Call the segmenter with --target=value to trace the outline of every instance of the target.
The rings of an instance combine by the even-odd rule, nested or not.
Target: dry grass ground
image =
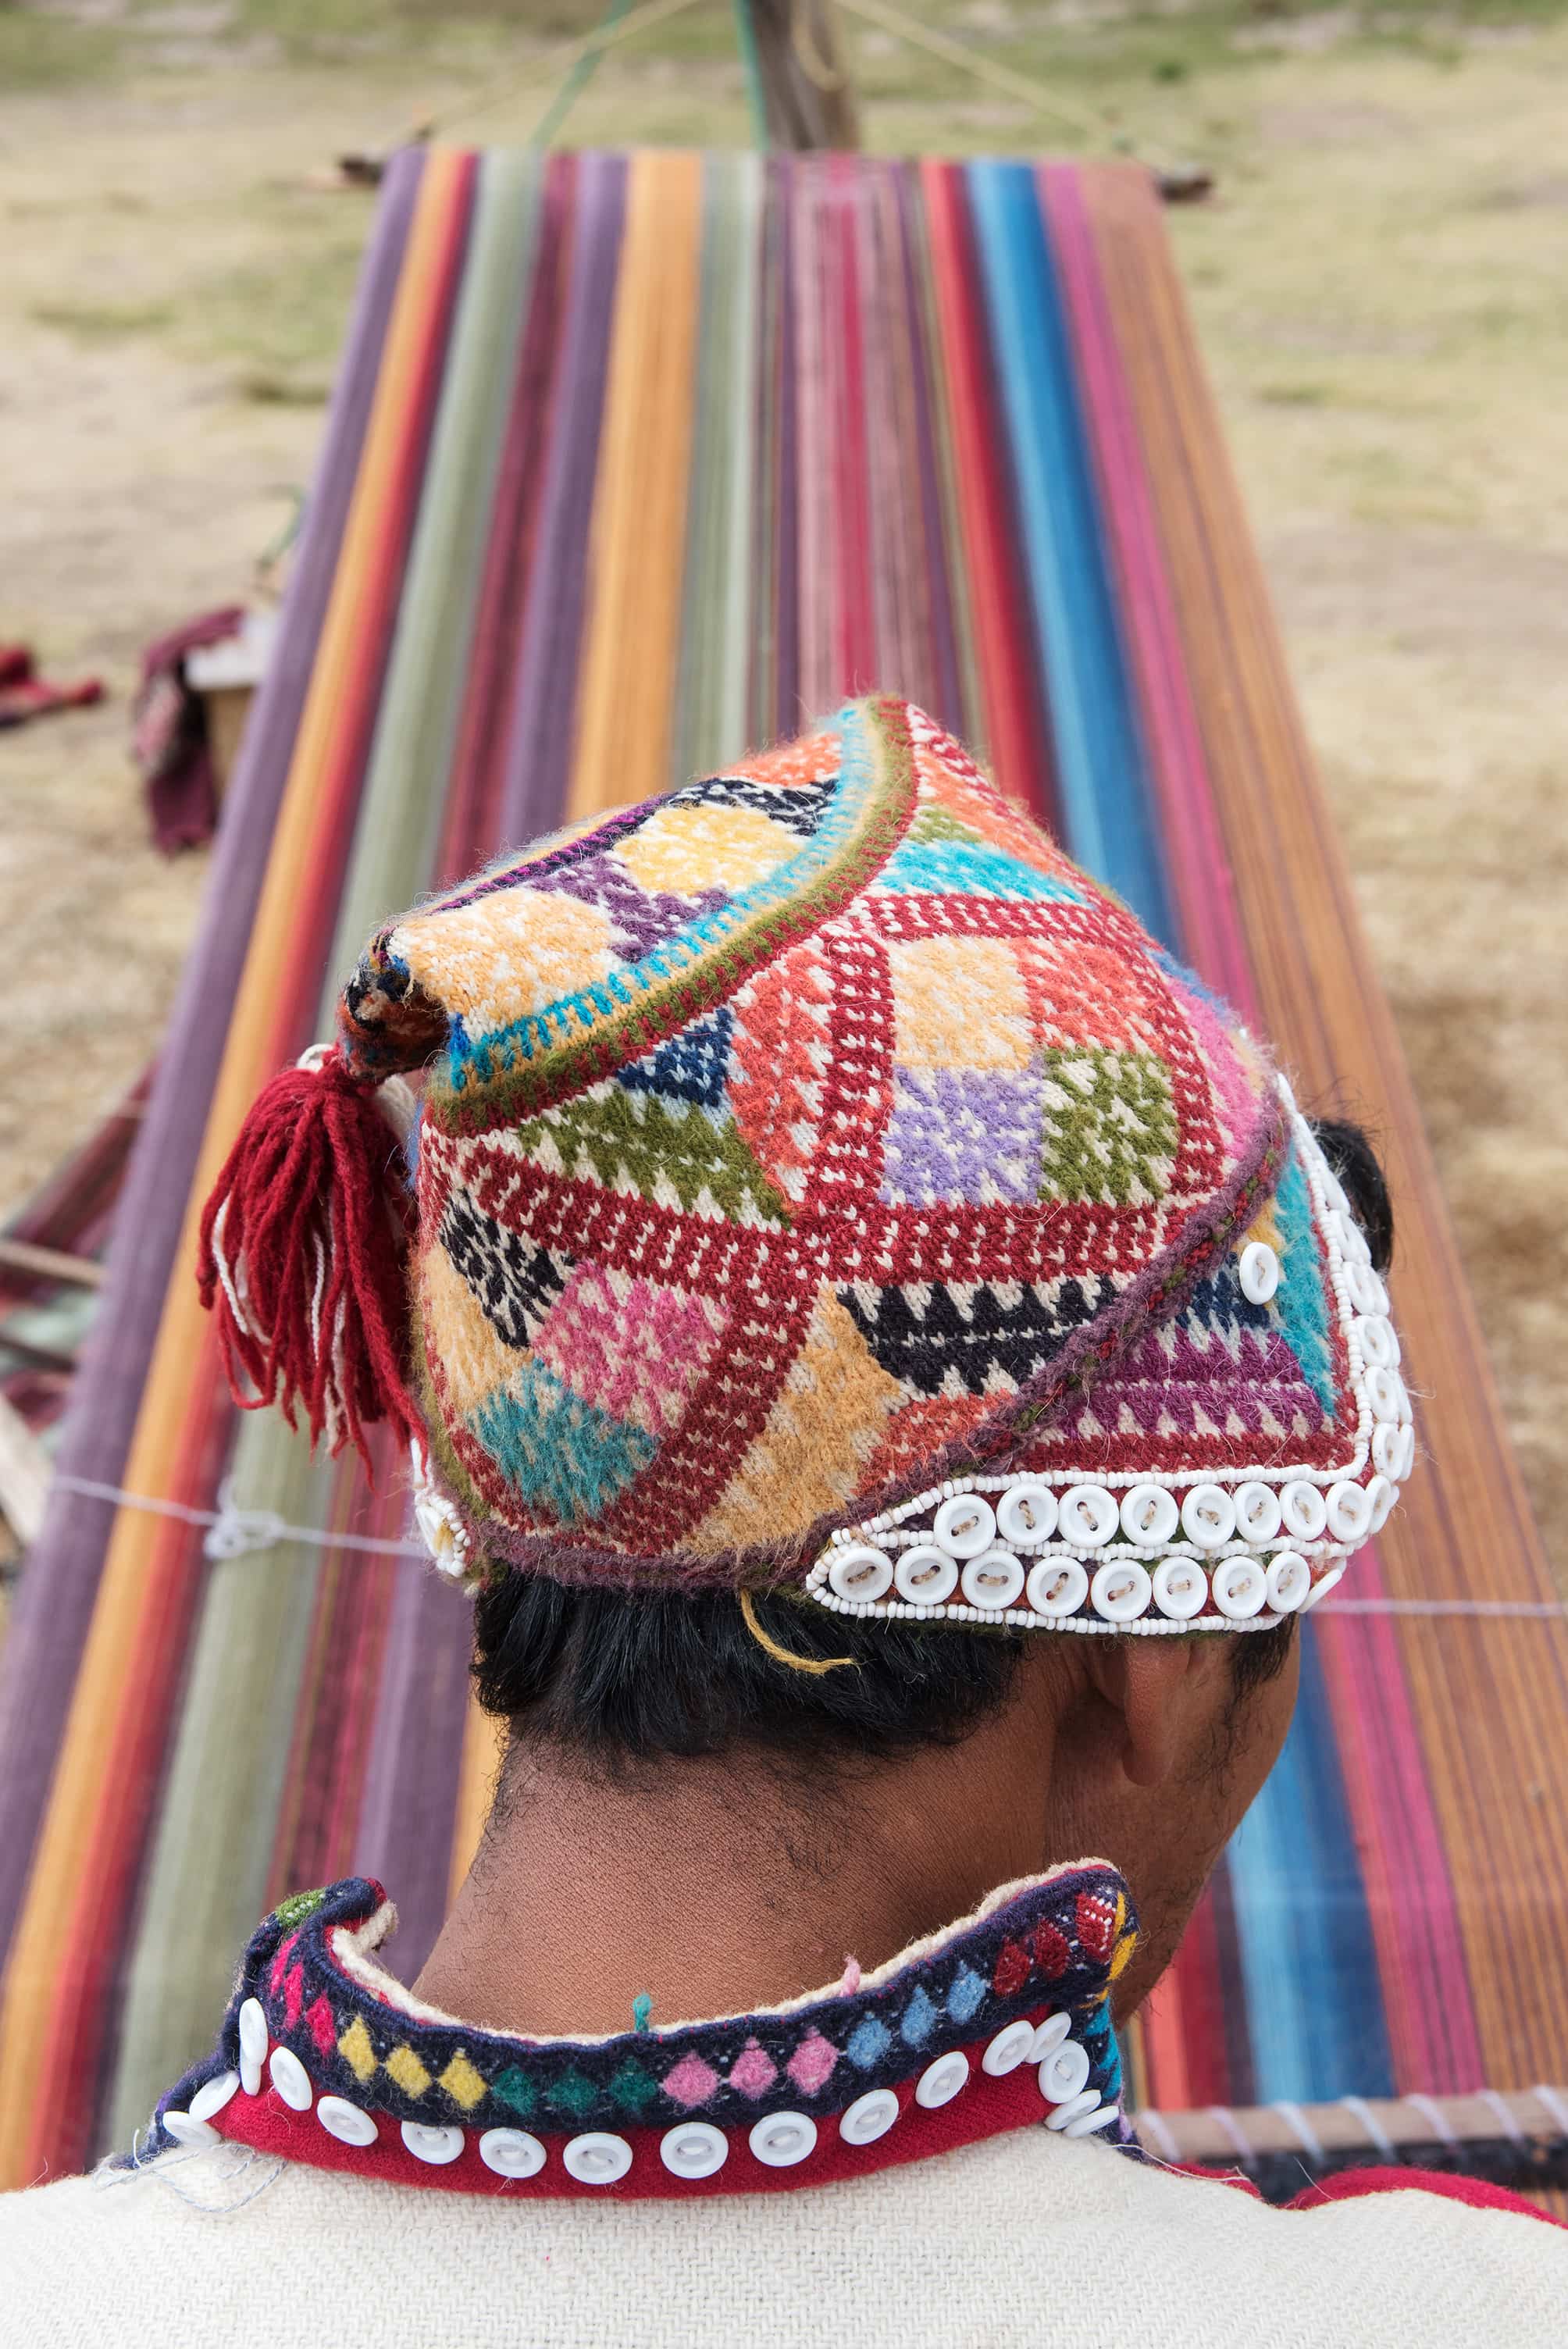
[[[1408,16],[1260,16],[917,0],[922,12],[1082,103],[1110,104],[1123,130],[1216,165],[1219,197],[1171,221],[1280,608],[1308,718],[1436,1144],[1528,1479],[1550,1538],[1568,1518],[1562,1365],[1568,1353],[1568,1113],[1560,1010],[1568,968],[1563,804],[1568,753],[1568,174],[1562,162],[1568,36],[1549,16],[1509,28]],[[165,864],[151,853],[124,750],[126,700],[139,647],[170,623],[235,593],[307,472],[368,206],[304,191],[302,175],[341,146],[386,140],[416,114],[514,81],[490,110],[454,119],[457,136],[518,137],[532,123],[556,73],[537,6],[518,25],[393,15],[364,0],[139,12],[96,0],[71,14],[0,11],[0,466],[5,484],[0,639],[29,637],[57,670],[102,669],[115,692],[107,708],[0,738],[0,898],[13,1007],[0,1102],[0,1208],[15,1201],[88,1125],[154,1046],[199,904],[201,860]],[[573,121],[579,138],[740,140],[748,126],[727,13],[711,3],[603,68]],[[874,144],[932,149],[1083,143],[868,34],[857,49]]]

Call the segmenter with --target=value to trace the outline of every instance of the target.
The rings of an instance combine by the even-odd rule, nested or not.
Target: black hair
[[[732,1592],[639,1592],[562,1585],[535,1575],[500,1574],[476,1599],[473,1675],[480,1705],[511,1723],[514,1737],[556,1744],[599,1764],[713,1754],[745,1745],[796,1764],[852,1764],[932,1744],[955,1744],[1006,1699],[1031,1633],[958,1631],[940,1624],[840,1617],[788,1596],[756,1596],[752,1604],[758,1640]],[[1380,1165],[1360,1128],[1342,1122],[1322,1122],[1314,1131],[1366,1234],[1377,1269],[1387,1269],[1393,1246],[1393,1216]],[[1230,1640],[1236,1706],[1284,1669],[1295,1634],[1294,1617]],[[799,1667],[843,1658],[850,1665],[820,1672]],[[790,1665],[768,1651],[769,1640],[799,1661]]]

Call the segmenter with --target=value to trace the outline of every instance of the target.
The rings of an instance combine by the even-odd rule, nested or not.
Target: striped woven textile
[[[417,1968],[477,1837],[494,1749],[468,1707],[466,1608],[406,1549],[398,1503],[229,1403],[191,1279],[192,1218],[256,1087],[327,1024],[334,989],[377,917],[511,842],[692,776],[871,686],[909,694],[955,731],[1185,958],[1278,1039],[1305,1105],[1367,1115],[1386,1142],[1401,1225],[1398,1303],[1431,1461],[1389,1534],[1309,1625],[1299,1723],[1131,2047],[1137,2093],[1159,2107],[1524,2086],[1560,2075],[1568,1989],[1568,1818],[1560,1799],[1568,1639],[1525,1509],[1400,1056],[1316,787],[1150,187],[1131,166],[444,151],[403,154],[388,173],[282,634],[222,825],[208,904],[128,1178],[99,1322],[60,1453],[62,1475],[0,1659],[0,2176],[15,2184],[123,2142],[210,2032],[246,1932],[284,1892],[355,1870],[386,1876],[404,1913],[397,1961]],[[199,1522],[221,1490],[305,1532],[209,1560]]]

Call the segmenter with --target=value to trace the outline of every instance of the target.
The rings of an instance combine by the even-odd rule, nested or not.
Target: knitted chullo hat
[[[1415,1448],[1387,1298],[1342,1192],[1262,1049],[931,722],[898,701],[850,706],[830,730],[513,855],[379,931],[342,995],[335,1050],[277,1081],[258,1104],[207,1211],[202,1276],[252,1401],[279,1399],[337,1446],[385,1414],[414,1445],[420,1521],[441,1563],[471,1579],[511,1568],[614,1587],[784,1588],[847,1612],[1101,1630],[1262,1626],[1316,1597],[1390,1509]],[[379,1106],[384,1080],[421,1070],[411,1197]]]

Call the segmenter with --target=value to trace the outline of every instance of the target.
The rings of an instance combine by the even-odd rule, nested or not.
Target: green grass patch
[[[167,304],[103,304],[85,302],[53,301],[33,305],[28,314],[36,324],[64,333],[86,347],[98,347],[137,336],[164,334],[174,320],[174,310]]]
[[[6,95],[53,88],[97,78],[115,68],[123,47],[117,27],[88,25],[35,12],[31,7],[4,5],[0,0],[0,93]]]

